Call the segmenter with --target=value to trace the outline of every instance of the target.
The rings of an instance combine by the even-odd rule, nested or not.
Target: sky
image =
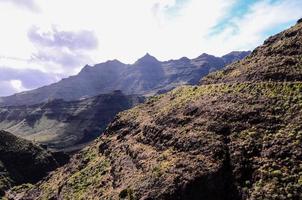
[[[251,50],[262,43],[267,37],[295,24],[298,19],[302,17],[302,0],[296,0],[50,0],[0,0],[0,97],[23,91],[32,89],[55,82],[63,78],[78,73],[83,66],[87,64],[91,65],[109,60],[116,59],[129,64],[134,62],[148,52],[160,60],[176,59],[185,56],[193,58],[205,53],[220,56],[235,50]]]

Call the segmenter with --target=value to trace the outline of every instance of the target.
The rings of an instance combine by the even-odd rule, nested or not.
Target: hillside
[[[268,63],[274,63],[274,58],[267,55],[259,54],[260,50],[266,48],[271,49],[288,38],[297,42],[302,41],[302,25],[298,24],[288,30],[274,37],[279,39],[256,49],[251,56],[229,67],[235,71],[247,68],[251,72],[257,72],[257,76],[243,78],[244,74],[237,74],[229,79],[228,69],[218,78],[219,73],[210,76],[205,79],[206,85],[180,87],[166,94],[154,97],[147,102],[121,114],[106,129],[105,134],[88,147],[73,158],[70,164],[54,172],[45,180],[28,190],[23,190],[23,195],[18,199],[163,199],[167,200],[188,199],[227,200],[246,199],[250,200],[263,199],[301,199],[302,181],[302,148],[301,144],[302,136],[302,81],[288,77],[297,77],[302,65],[278,63],[269,66],[284,73],[276,79],[266,79],[271,72],[270,67],[263,67],[263,71],[259,71],[258,64],[250,65],[250,60],[264,60]],[[15,190],[7,195],[13,198],[21,191]],[[271,54],[284,54],[276,49]],[[288,47],[285,51],[290,52],[293,47]],[[301,51],[291,56],[301,55]],[[282,69],[295,69],[294,71]]]
[[[45,144],[50,148],[57,150],[73,150],[82,147],[82,145],[94,139],[105,129],[108,124],[115,116],[119,112],[130,108],[143,101],[143,98],[133,95],[123,95],[120,91],[116,91],[110,94],[102,95],[77,101],[72,101],[56,100],[41,104],[29,106],[20,106],[0,107],[0,129],[6,130],[23,138]],[[70,147],[73,149],[68,149]]]
[[[147,102],[132,109],[119,114],[106,130],[105,134],[84,150],[73,157],[69,164],[52,173],[48,178],[29,189],[15,189],[9,192],[7,196],[14,199],[132,199],[197,200],[201,199],[214,200],[231,200],[286,199],[298,200],[302,198],[302,160],[302,124],[302,82],[293,78],[302,66],[295,63],[274,63],[274,57],[258,53],[262,49],[273,49],[271,55],[286,55],[275,47],[282,41],[292,40],[298,43],[302,40],[302,25],[298,24],[288,30],[271,38],[279,38],[256,49],[251,56],[240,62],[233,65],[224,72],[211,75],[205,79],[205,85],[180,87],[164,95],[154,97]],[[262,71],[258,72],[260,63],[251,64],[250,60],[264,60],[268,63],[272,63],[271,67],[279,71],[277,78],[266,79],[271,73],[270,67],[263,67]],[[228,74],[230,70],[236,71],[255,72],[254,76],[247,76],[243,73]],[[301,54],[300,48],[293,48],[299,52],[287,56],[287,58]],[[285,48],[279,47],[287,52],[291,52],[293,47]],[[18,193],[20,198],[16,198]]]
[[[302,83],[237,83],[239,84],[212,85],[196,87],[185,87],[177,89],[166,95],[157,98],[122,114],[110,125],[105,135],[88,148],[73,158],[71,163],[55,172],[47,179],[28,192],[24,198],[85,199],[94,199],[98,197],[104,199],[123,197],[127,199],[245,199],[274,199],[274,195],[289,199],[298,199],[301,192],[301,160],[302,150],[301,145]]]
[[[47,172],[53,170],[59,166],[58,162],[55,159],[52,155],[41,147],[37,146],[30,142],[19,138],[9,133],[4,131],[0,131],[0,196],[2,196],[6,190],[12,186],[24,183],[34,183],[38,181],[43,177],[47,175]]]
[[[250,53],[248,50],[247,52],[232,52],[220,58],[208,54],[204,54],[194,59],[189,59],[185,57],[178,60],[171,60],[163,62],[159,61],[154,57],[148,54],[141,58],[132,65],[122,63],[116,60],[98,64],[92,67],[87,65],[83,68],[79,74],[62,80],[57,83],[30,91],[20,93],[7,97],[0,97],[0,106],[32,105],[56,99],[63,99],[66,101],[77,100],[86,97],[92,97],[97,95],[110,93],[115,90],[120,90],[126,94],[152,95],[158,93],[162,93],[170,90],[178,86],[186,84],[197,84],[200,78],[212,72],[220,69],[234,61],[242,59]]]

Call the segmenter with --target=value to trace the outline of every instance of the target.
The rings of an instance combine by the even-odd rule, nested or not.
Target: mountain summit
[[[32,105],[47,102],[54,99],[62,99],[66,101],[78,100],[84,97],[92,97],[101,94],[108,94],[115,90],[120,90],[125,94],[152,95],[170,90],[178,86],[186,84],[197,84],[201,77],[205,76],[209,73],[222,68],[229,63],[226,59],[213,56],[208,56],[201,59],[194,59],[183,62],[183,59],[160,62],[154,57],[147,53],[146,55],[141,58],[132,65],[125,64],[116,60],[104,62],[96,65],[92,67],[87,65],[83,68],[79,74],[62,80],[56,83],[33,90],[20,93],[7,97],[0,97],[0,106]],[[251,52],[242,52],[235,56],[240,60]]]
[[[153,63],[160,62],[153,56],[152,56],[148,53],[147,52],[144,56],[136,61],[135,64],[142,64],[149,63]]]
[[[165,95],[155,96],[145,103],[118,115],[106,130],[104,135],[83,151],[73,157],[71,163],[57,170],[46,179],[28,189],[13,190],[6,195],[11,198],[32,199],[134,199],[195,200],[238,200],[283,199],[296,200],[301,199],[302,183],[302,148],[301,144],[302,132],[302,85],[300,73],[302,68],[301,56],[302,26],[300,22],[291,28],[270,38],[243,61],[236,62],[223,71],[215,73],[205,78],[200,86],[187,86],[179,87]]]

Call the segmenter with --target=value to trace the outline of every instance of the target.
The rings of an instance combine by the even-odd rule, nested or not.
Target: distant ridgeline
[[[91,97],[103,94],[111,93],[115,90],[121,90],[124,94],[148,95],[165,92],[170,90],[178,86],[186,84],[195,85],[204,76],[211,72],[221,69],[226,65],[234,61],[239,60],[250,54],[250,51],[244,52],[232,52],[220,58],[211,55],[205,54],[191,60],[185,57],[178,60],[172,60],[161,62],[151,55],[147,54],[132,65],[122,63],[116,60],[110,61],[104,63],[98,64],[93,67],[86,65],[79,74],[62,80],[56,83],[33,90],[20,93],[7,97],[0,97],[0,106],[32,105],[45,102],[56,99],[62,99],[66,101],[74,100],[78,100],[84,97]]]

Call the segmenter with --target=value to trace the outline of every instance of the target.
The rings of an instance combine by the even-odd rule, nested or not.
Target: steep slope
[[[263,80],[258,78],[245,80],[240,78],[226,83],[219,83],[228,79],[223,77],[216,80],[213,75],[206,79],[208,84],[194,87],[190,86],[180,87],[164,95],[154,97],[147,102],[132,109],[119,114],[106,130],[105,134],[84,150],[72,158],[71,163],[51,174],[48,178],[29,189],[16,189],[9,192],[7,196],[14,199],[130,199],[198,200],[202,199],[213,200],[229,200],[288,199],[297,200],[302,198],[302,124],[302,82],[287,78],[297,72],[295,64],[282,66],[277,63],[271,67],[278,66],[289,69],[276,79]],[[298,24],[287,31],[289,34],[298,30],[299,34],[291,36],[298,42],[302,40],[301,32],[302,26]],[[245,69],[250,57],[237,64],[238,69]],[[258,76],[265,77],[269,70],[263,70]],[[253,66],[247,66],[251,70],[259,67],[257,63]],[[270,44],[271,48],[278,44],[278,40]],[[255,60],[263,57],[259,54]],[[271,58],[262,58],[268,62]],[[257,54],[258,48],[252,55]]]
[[[274,196],[289,199],[298,199],[301,192],[301,160],[302,152],[301,145],[302,129],[301,124],[302,84],[280,83],[243,83],[231,85],[213,85],[197,87],[186,87],[174,90],[167,95],[159,97],[143,105],[121,114],[110,126],[103,137],[99,139],[87,149],[75,156],[70,164],[53,173],[50,177],[30,190],[23,198],[54,199],[118,199],[119,197],[127,199],[216,199],[274,199]]]
[[[63,100],[55,100],[47,103],[29,106],[22,106],[4,107],[0,108],[0,129],[6,130],[18,136],[44,144],[57,150],[61,149],[81,147],[81,144],[86,143],[96,138],[102,132],[117,113],[123,110],[128,109],[143,101],[143,98],[133,95],[129,96],[123,95],[120,91],[116,91],[113,93],[94,97],[76,101],[67,102]]]
[[[221,58],[205,54],[195,59],[182,58],[178,60],[172,60],[164,62],[159,61],[151,55],[147,54],[132,65],[124,64],[116,60],[98,64],[93,67],[86,65],[78,75],[67,78],[57,83],[34,90],[20,93],[7,97],[0,97],[0,106],[19,105],[31,105],[49,101],[55,99],[63,99],[67,101],[73,100],[77,100],[84,97],[90,97],[102,94],[110,93],[115,90],[121,90],[126,94],[130,94],[151,95],[160,92],[168,91],[180,85],[189,84],[197,84],[200,78],[211,72],[222,68],[231,61],[241,59],[251,52],[234,52]]]
[[[0,196],[4,195],[4,190],[5,190],[16,184],[29,183],[34,183],[38,181],[50,171],[54,169],[59,166],[54,157],[49,153],[40,147],[37,146],[28,141],[19,138],[9,133],[4,131],[0,131]]]

